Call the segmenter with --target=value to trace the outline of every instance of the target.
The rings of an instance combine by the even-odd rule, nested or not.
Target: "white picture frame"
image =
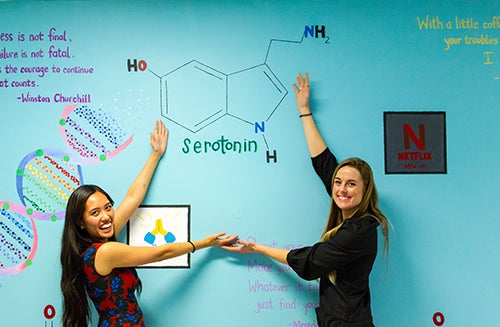
[[[186,242],[190,240],[190,205],[141,205],[134,213],[131,217],[128,223],[127,244],[134,246],[157,246],[169,243],[182,242]],[[138,266],[135,268],[190,268],[190,253],[180,256],[153,263]]]

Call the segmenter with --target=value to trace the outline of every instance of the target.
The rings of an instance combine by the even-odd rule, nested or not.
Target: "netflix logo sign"
[[[384,134],[385,156],[385,174],[447,174],[446,157],[446,141],[445,112],[384,112]]]

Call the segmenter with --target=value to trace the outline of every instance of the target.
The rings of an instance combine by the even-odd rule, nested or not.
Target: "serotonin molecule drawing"
[[[225,117],[236,119],[251,126],[256,134],[261,133],[267,150],[266,155],[268,164],[271,161],[277,162],[276,149],[271,155],[265,135],[266,124],[273,116],[289,92],[270,66],[268,61],[273,43],[289,43],[302,44],[305,38],[323,39],[325,43],[330,43],[330,37],[326,37],[326,29],[324,25],[306,25],[300,41],[271,39],[263,62],[235,72],[227,73],[194,59],[162,75],[148,68],[148,63],[143,59],[127,59],[127,72],[149,72],[159,80],[160,113],[166,119],[192,133],[196,133]],[[186,97],[182,91],[190,89],[190,96]]]

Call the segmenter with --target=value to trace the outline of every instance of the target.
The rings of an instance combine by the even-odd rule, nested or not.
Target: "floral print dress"
[[[109,275],[103,276],[99,275],[96,271],[94,263],[96,252],[103,243],[94,243],[81,255],[84,263],[84,272],[86,276],[86,286],[87,292],[95,307],[99,315],[99,327],[144,327],[143,313],[138,304],[135,293],[139,280],[136,270],[133,268],[114,268]]]

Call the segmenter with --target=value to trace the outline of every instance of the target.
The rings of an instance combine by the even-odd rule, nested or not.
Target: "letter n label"
[[[426,149],[425,140],[425,125],[421,124],[419,126],[419,137],[418,137],[410,126],[409,124],[403,124],[404,144],[404,148],[409,150],[410,146],[410,139],[416,146],[419,150],[424,150]]]

